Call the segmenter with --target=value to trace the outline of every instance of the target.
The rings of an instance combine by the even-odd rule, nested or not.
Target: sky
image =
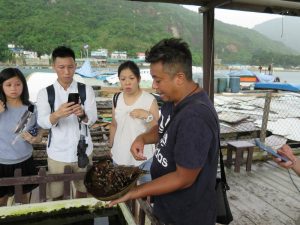
[[[257,13],[241,11],[234,10],[216,9],[215,10],[215,19],[216,19],[225,23],[239,26],[249,28],[253,28],[254,26],[272,19],[277,18],[281,18],[281,16],[279,15],[275,15],[263,13]],[[194,11],[198,12],[198,10],[199,6],[190,6],[184,5],[184,7]]]

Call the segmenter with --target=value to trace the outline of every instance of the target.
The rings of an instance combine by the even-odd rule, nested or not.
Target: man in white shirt
[[[43,129],[51,129],[47,147],[48,161],[48,173],[51,174],[63,173],[65,165],[71,165],[73,172],[81,172],[86,171],[86,165],[83,169],[78,166],[78,161],[77,148],[80,138],[87,144],[85,152],[89,159],[91,165],[93,146],[88,126],[92,125],[97,119],[97,112],[94,91],[90,86],[85,86],[86,96],[84,103],[75,104],[74,102],[68,102],[69,93],[79,93],[77,82],[73,78],[76,68],[75,55],[72,49],[64,46],[58,46],[52,53],[53,68],[57,75],[57,81],[53,84],[55,96],[53,107],[53,113],[48,100],[48,96],[46,88],[40,90],[37,97],[38,123]],[[50,195],[52,199],[60,199],[63,194],[63,182],[52,182],[49,186]],[[76,190],[76,198],[86,197],[86,190],[82,181],[75,181],[74,183]]]

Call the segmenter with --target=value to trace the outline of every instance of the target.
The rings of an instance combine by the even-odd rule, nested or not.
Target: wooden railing
[[[60,181],[64,183],[64,190],[63,199],[71,199],[71,193],[70,182],[77,180],[83,180],[86,172],[73,173],[70,166],[66,166],[63,174],[47,174],[45,166],[39,169],[38,175],[30,176],[22,176],[22,172],[21,169],[16,169],[14,173],[14,177],[6,178],[0,178],[0,186],[14,186],[15,190],[15,194],[14,198],[16,204],[21,203],[22,195],[22,185],[31,184],[37,184],[39,188],[38,202],[47,202],[46,189],[47,183],[56,182]],[[155,217],[152,212],[152,209],[149,202],[145,199],[139,199],[132,201],[128,202],[127,204],[132,214],[136,221],[140,225],[145,225],[145,221],[146,215],[152,224],[150,225],[160,225],[159,221]],[[139,210],[137,210],[137,205],[139,205]]]
[[[47,200],[46,193],[46,184],[51,182],[62,181],[64,182],[64,190],[63,199],[70,199],[71,193],[70,182],[74,180],[83,180],[85,174],[84,172],[78,173],[72,173],[71,167],[66,166],[63,174],[47,174],[45,166],[39,169],[38,175],[30,176],[22,176],[21,169],[16,169],[14,173],[14,177],[10,178],[0,178],[0,186],[15,186],[15,203],[21,203],[22,191],[22,185],[31,184],[39,184],[39,202],[44,202]]]

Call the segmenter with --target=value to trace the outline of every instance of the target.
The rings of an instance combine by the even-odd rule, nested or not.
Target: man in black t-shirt
[[[218,159],[218,136],[219,132],[217,114],[206,93],[192,80],[192,57],[188,45],[180,39],[163,39],[146,52],[146,61],[151,63],[150,69],[153,80],[153,87],[166,103],[162,106],[159,124],[147,132],[137,137],[130,148],[135,159],[144,160],[143,150],[144,144],[157,143],[156,150],[151,168],[152,181],[136,187],[119,199],[111,202],[111,206],[120,202],[153,195],[154,207],[154,213],[163,224],[190,225],[214,225],[216,218],[216,198],[215,187]]]

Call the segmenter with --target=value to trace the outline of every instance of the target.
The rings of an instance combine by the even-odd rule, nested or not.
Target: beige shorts
[[[86,172],[87,168],[88,167],[83,168],[79,168],[77,162],[68,163],[52,160],[54,159],[49,158],[47,159],[48,165],[48,174],[60,174],[64,173],[64,167],[68,165],[69,166],[71,166],[72,172],[76,173],[77,172]],[[57,198],[61,196],[63,196],[63,182],[52,182],[47,184],[47,198]],[[86,189],[84,185],[83,180],[78,180],[76,181],[72,181],[73,184],[76,190],[77,191],[85,193]],[[92,153],[89,157],[89,161],[91,165],[92,163]]]

